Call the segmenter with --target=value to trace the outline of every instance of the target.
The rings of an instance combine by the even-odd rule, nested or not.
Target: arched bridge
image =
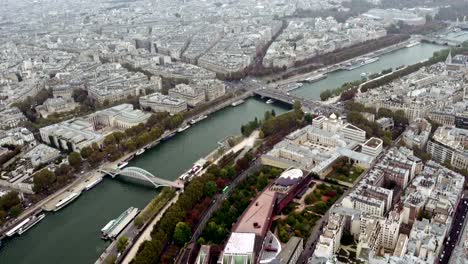
[[[184,186],[183,182],[179,181],[171,181],[159,178],[147,171],[138,167],[127,167],[121,170],[119,169],[107,169],[109,168],[101,169],[100,171],[111,176],[113,179],[118,175],[124,176],[130,178],[149,182],[157,188],[165,186],[177,188],[182,189]]]

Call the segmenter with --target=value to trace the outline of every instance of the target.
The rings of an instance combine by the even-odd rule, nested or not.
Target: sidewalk
[[[144,229],[139,237],[131,247],[131,248],[127,254],[126,254],[121,263],[123,264],[127,264],[131,262],[136,255],[140,246],[144,241],[151,240],[151,230],[152,232],[154,226],[161,218],[168,208],[178,200],[179,196],[179,192],[177,192],[175,197],[170,201],[166,204],[166,205],[156,216]],[[101,263],[97,261],[96,263]]]

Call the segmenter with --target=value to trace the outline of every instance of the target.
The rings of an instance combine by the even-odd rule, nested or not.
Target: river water
[[[330,89],[334,89],[340,86],[344,83],[361,79],[361,73],[378,73],[385,69],[392,68],[394,69],[399,66],[404,65],[411,65],[431,57],[434,52],[446,48],[446,47],[431,44],[423,43],[422,44],[408,48],[404,48],[381,56],[379,61],[369,64],[351,71],[344,70],[342,71],[338,71],[328,74],[327,78],[317,82],[309,84],[305,84],[299,89],[292,91],[293,94],[315,100],[320,100],[320,92]]]
[[[154,189],[123,181],[105,178],[101,183],[89,191],[84,193],[75,201],[57,213],[51,213],[41,222],[21,236],[5,242],[4,246],[0,251],[0,264],[56,264],[60,263],[75,264],[94,263],[109,243],[100,239],[100,230],[107,222],[116,217],[131,206],[143,208],[158,191]],[[194,162],[210,153],[217,146],[217,142],[230,135],[240,134],[240,126],[257,117],[262,119],[265,111],[274,109],[277,114],[284,112],[286,108],[275,105],[269,105],[257,99],[249,99],[243,104],[236,107],[228,107],[212,115],[166,142],[162,143],[132,160],[129,165],[142,168],[161,178],[174,180],[191,167]]]
[[[56,213],[51,213],[41,222],[22,236],[6,241],[4,246],[0,251],[0,264],[51,264],[60,263],[75,264],[94,263],[109,243],[100,240],[100,230],[107,222],[116,217],[131,205],[142,209],[157,192],[153,189],[117,180],[104,179],[104,181],[90,191],[84,193],[70,205]],[[249,99],[243,104],[236,107],[229,107],[211,115],[206,119],[168,141],[157,146],[134,159],[129,165],[141,167],[159,177],[171,180],[175,179],[192,166],[192,164],[209,153],[217,146],[217,142],[232,134],[240,134],[240,126],[256,117],[262,118],[265,111],[273,109],[278,113],[288,110],[277,105],[268,105],[258,99]],[[400,50],[381,56],[380,61],[352,71],[342,71],[329,74],[327,79],[306,86],[293,92],[298,95],[318,99],[321,91],[334,88],[345,82],[359,79],[361,72],[379,72],[384,69],[411,64],[428,58],[436,51],[444,47],[427,44],[422,44],[414,47]]]

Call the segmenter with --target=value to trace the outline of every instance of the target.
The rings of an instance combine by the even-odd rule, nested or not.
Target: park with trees
[[[201,244],[214,244],[221,245],[227,238],[232,226],[250,204],[251,200],[259,194],[270,182],[281,174],[282,170],[276,168],[264,166],[257,172],[249,176],[240,183],[232,192],[229,198],[225,200],[220,208],[214,212],[208,223],[197,242]]]
[[[292,201],[288,206],[284,208],[281,214],[273,224],[271,230],[276,233],[279,240],[283,243],[287,243],[292,236],[297,236],[306,239],[310,234],[315,224],[337,200],[344,192],[342,188],[338,186],[321,183],[322,184],[312,185],[312,191],[305,195],[301,201],[302,205]]]
[[[172,205],[168,209],[154,227],[151,233],[152,240],[144,242],[140,247],[137,255],[132,263],[154,263],[159,261],[163,262],[173,260],[177,254],[191,236],[188,236],[196,227],[203,214],[209,207],[214,196],[221,191],[224,186],[225,186],[237,176],[237,172],[232,163],[224,167],[219,167],[215,165],[210,166],[205,173],[186,184],[184,192],[179,195],[179,199]]]

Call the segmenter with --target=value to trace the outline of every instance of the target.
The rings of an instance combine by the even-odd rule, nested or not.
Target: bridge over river
[[[298,96],[291,93],[288,93],[278,90],[266,88],[263,89],[256,89],[253,93],[263,98],[270,98],[283,103],[292,105],[294,102],[299,101],[304,110],[311,113],[329,114],[334,113],[338,113],[341,115],[345,110],[333,105],[329,105],[322,102]]]
[[[157,177],[145,170],[137,167],[127,167],[123,169],[112,169],[108,168],[100,169],[101,172],[111,176],[113,178],[119,175],[120,176],[151,183],[156,188],[163,187],[168,186],[166,187],[171,187],[181,189],[185,186],[182,180],[171,181]]]

